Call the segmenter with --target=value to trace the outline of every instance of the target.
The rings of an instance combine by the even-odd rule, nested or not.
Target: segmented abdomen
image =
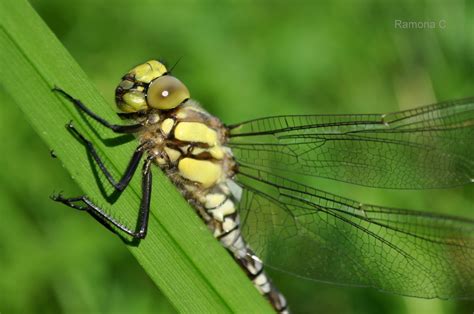
[[[288,313],[286,300],[273,285],[263,269],[263,264],[248,246],[242,236],[240,228],[240,219],[236,208],[242,193],[241,188],[232,180],[235,173],[235,163],[231,150],[225,146],[227,139],[226,129],[218,119],[210,115],[193,101],[189,101],[177,110],[162,118],[160,129],[142,136],[142,140],[155,136],[160,138],[155,140],[157,148],[151,151],[156,155],[156,162],[180,190],[182,194],[194,207],[203,219],[213,234],[221,243],[231,253],[247,274],[261,294],[267,297],[276,311],[282,313]]]

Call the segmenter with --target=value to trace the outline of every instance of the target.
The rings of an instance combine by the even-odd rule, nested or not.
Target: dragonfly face
[[[190,96],[188,89],[158,61],[150,61],[136,67],[124,76],[116,91],[117,104],[126,117],[134,118],[138,123],[124,126],[113,125],[94,114],[79,101],[59,90],[79,108],[105,126],[119,133],[136,133],[140,142],[122,179],[118,182],[114,180],[93,150],[88,146],[90,152],[110,182],[120,191],[126,187],[140,160],[145,157],[143,168],[143,197],[136,231],[108,216],[87,197],[65,198],[59,195],[54,198],[68,206],[88,211],[97,219],[112,225],[134,237],[145,237],[150,202],[151,178],[150,166],[157,163],[195,208],[216,238],[230,251],[261,293],[268,298],[276,310],[283,313],[287,311],[286,301],[265,274],[260,257],[267,265],[310,279],[372,287],[399,294],[428,298],[473,298],[474,291],[474,220],[432,213],[365,204],[317,189],[289,177],[322,177],[365,186],[401,189],[443,188],[472,183],[474,176],[474,99],[451,101],[388,114],[354,115],[304,115],[269,117],[226,126],[199,106]],[[71,126],[84,142],[89,142]]]
[[[175,108],[190,97],[189,91],[184,84],[174,77],[168,74],[164,65],[155,60],[151,60],[134,68],[125,75],[116,90],[116,102],[119,109],[124,112],[130,113],[142,111],[147,111],[151,109],[167,110]]]

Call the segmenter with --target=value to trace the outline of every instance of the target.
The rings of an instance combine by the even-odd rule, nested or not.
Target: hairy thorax
[[[221,228],[228,229],[221,226],[227,216],[234,214],[235,210],[235,203],[240,197],[240,191],[232,181],[235,171],[236,164],[231,151],[225,144],[227,139],[227,129],[217,118],[212,116],[203,109],[193,100],[189,100],[174,110],[156,112],[149,115],[146,123],[147,127],[139,135],[140,140],[150,155],[154,157],[155,162],[167,175],[179,189],[182,194],[196,207],[200,215],[209,223],[213,222],[212,230],[218,232]],[[233,206],[225,205],[226,201]]]

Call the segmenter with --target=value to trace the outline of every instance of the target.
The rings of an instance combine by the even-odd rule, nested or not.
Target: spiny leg
[[[71,121],[67,125],[68,129],[82,141],[86,146],[88,152],[93,158],[109,182],[113,185],[115,189],[121,192],[127,187],[137,168],[146,148],[149,143],[145,142],[137,147],[131,158],[127,167],[121,178],[118,182],[116,181],[108,170],[95,149],[92,143],[81,134],[74,126]]]
[[[104,126],[108,128],[117,133],[135,133],[139,131],[144,127],[143,123],[141,123],[130,125],[119,125],[110,123],[93,112],[88,108],[78,99],[76,99],[62,89],[58,87],[54,87],[51,91],[57,92],[64,96],[67,99],[73,103],[76,107],[89,116]]]
[[[143,194],[136,227],[134,231],[116,219],[109,215],[102,209],[91,201],[88,197],[84,195],[79,197],[69,198],[65,198],[61,195],[52,196],[52,199],[73,208],[86,211],[102,224],[106,226],[111,230],[116,232],[110,225],[115,227],[136,239],[141,239],[145,237],[147,228],[149,212],[151,183],[151,173],[150,168],[151,158],[148,158],[144,163],[142,183]],[[145,147],[148,143],[144,143],[136,149],[126,169],[119,182],[116,181],[107,169],[94,148],[92,143],[88,140],[69,122],[68,127],[86,146],[88,151],[96,162],[108,180],[115,188],[118,192],[122,192],[129,184],[133,176],[144,153]],[[63,90],[56,87],[52,90],[60,93],[70,101],[79,109],[106,127],[117,133],[134,133],[138,131],[143,127],[143,123],[132,125],[118,125],[112,124],[95,114],[89,109],[79,100],[74,98]],[[83,202],[82,206],[76,203]]]
[[[115,227],[136,239],[143,239],[146,235],[147,231],[150,206],[150,202],[152,183],[151,165],[152,157],[148,157],[144,162],[142,172],[142,198],[140,204],[137,224],[134,231],[130,228],[105,212],[102,208],[95,204],[85,195],[76,197],[66,198],[60,194],[51,196],[53,200],[64,204],[75,209],[88,212],[93,217],[101,223],[107,226],[111,225]],[[82,201],[82,205],[77,203]]]

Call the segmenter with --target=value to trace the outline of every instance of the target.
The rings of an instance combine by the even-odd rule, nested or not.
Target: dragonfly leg
[[[88,152],[93,158],[102,172],[110,183],[113,185],[116,190],[121,192],[127,187],[135,172],[142,157],[143,157],[144,151],[149,143],[145,142],[137,147],[131,158],[127,167],[121,178],[118,182],[116,181],[108,170],[95,149],[92,143],[81,134],[74,126],[71,121],[67,124],[67,128],[84,143],[86,147]]]
[[[136,228],[133,229],[128,227],[115,218],[110,215],[103,209],[92,201],[85,195],[76,197],[66,198],[59,194],[51,196],[53,200],[75,209],[87,212],[98,221],[114,232],[116,231],[110,227],[111,225],[115,227],[136,239],[142,239],[146,237],[150,207],[150,201],[152,182],[152,177],[150,165],[151,165],[152,158],[148,158],[143,165],[142,178],[142,198],[140,204]]]
[[[110,123],[93,112],[78,99],[76,99],[62,89],[58,87],[54,87],[52,90],[53,92],[57,92],[63,96],[71,102],[80,110],[104,126],[108,128],[117,133],[135,133],[139,131],[143,128],[143,123],[141,123],[130,125],[119,125]]]

